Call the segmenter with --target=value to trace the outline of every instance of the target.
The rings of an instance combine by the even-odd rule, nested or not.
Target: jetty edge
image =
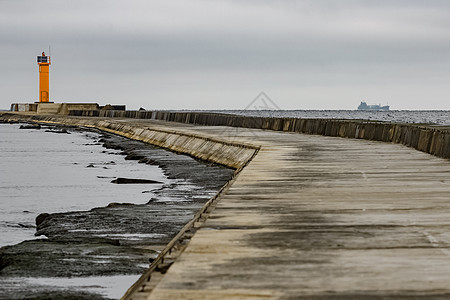
[[[450,158],[450,125],[441,125],[376,121],[359,119],[295,118],[264,117],[248,116],[221,113],[199,112],[148,111],[106,110],[95,111],[85,110],[71,110],[68,115],[81,115],[115,118],[153,119],[187,124],[211,126],[222,126],[258,129],[309,134],[371,140],[392,143],[399,143],[439,157]]]
[[[450,170],[449,161],[394,144],[351,139],[280,133],[273,131],[247,130],[238,128],[235,133],[238,141],[250,141],[261,148],[220,195],[221,201],[215,204],[215,209],[207,213],[205,222],[199,227],[185,251],[151,292],[143,285],[124,297],[131,299],[206,299],[213,297],[222,299],[265,298],[271,299],[290,298],[377,297],[450,297],[448,282],[450,271],[448,262],[450,241],[448,235],[450,210],[448,198],[450,191],[448,177]],[[220,140],[223,129],[217,126],[205,127],[181,126],[174,123],[173,127],[177,130],[208,136]],[[135,124],[160,124],[156,121],[135,120]],[[118,123],[128,122],[118,119]]]
[[[68,110],[65,114],[59,116],[76,117],[91,117],[103,120],[122,119],[157,120],[188,124],[208,126],[221,126],[279,131],[338,137],[379,141],[391,143],[398,143],[443,158],[450,158],[450,125],[441,125],[410,123],[402,123],[356,119],[330,119],[262,117],[236,115],[220,113],[200,112],[146,111],[114,110],[102,110],[85,108],[79,109],[75,106],[72,110]],[[33,112],[24,113],[16,112],[0,112],[0,115],[6,115],[21,114],[29,117],[31,121],[39,121],[39,119],[58,116],[53,114],[37,114]]]
[[[238,169],[245,165],[259,147],[251,144],[243,142],[239,143],[221,140],[210,136],[202,136],[192,131],[179,128],[175,129],[161,124],[144,124],[133,122],[129,119],[118,120],[120,119],[98,118],[59,116],[39,115],[24,115],[13,113],[2,113],[0,116],[5,122],[31,122],[43,124],[49,124],[93,128],[147,143],[178,153],[186,154],[199,159],[223,165],[230,168]]]

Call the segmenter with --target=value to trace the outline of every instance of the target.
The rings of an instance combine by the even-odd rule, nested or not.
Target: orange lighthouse
[[[37,56],[37,62],[39,66],[39,101],[40,103],[44,102],[48,103],[49,101],[49,67],[51,63],[50,60],[50,56],[46,56],[44,52],[43,51],[41,56]]]

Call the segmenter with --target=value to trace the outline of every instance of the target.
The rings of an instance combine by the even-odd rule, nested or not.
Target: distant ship
[[[389,105],[384,106],[378,105],[369,105],[365,102],[361,102],[359,106],[358,105],[358,110],[367,110],[384,111],[389,111],[390,107]]]

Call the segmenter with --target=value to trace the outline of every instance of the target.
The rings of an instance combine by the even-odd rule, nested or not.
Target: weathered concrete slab
[[[262,146],[257,156],[240,174],[201,228],[197,232],[184,252],[172,266],[147,299],[260,299],[337,298],[342,299],[368,297],[450,297],[450,162],[403,146],[377,142],[259,131],[234,129],[234,142],[241,138]],[[222,128],[190,127],[204,134],[216,134],[226,138]]]

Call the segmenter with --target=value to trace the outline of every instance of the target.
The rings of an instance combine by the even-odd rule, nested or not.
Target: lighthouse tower
[[[43,51],[41,56],[37,56],[37,62],[39,66],[39,102],[42,103],[44,102],[47,103],[49,102],[49,67],[51,63],[50,60],[50,56],[46,56],[44,52]]]

